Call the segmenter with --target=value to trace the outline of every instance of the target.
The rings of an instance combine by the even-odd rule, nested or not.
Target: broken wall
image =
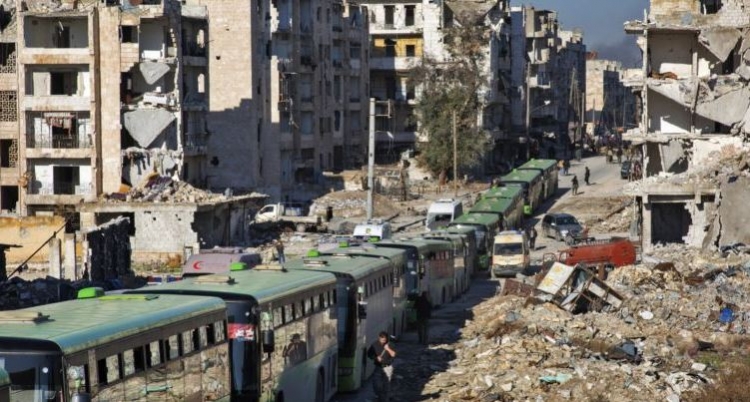
[[[62,227],[65,221],[63,217],[56,216],[50,217],[32,216],[34,217],[0,217],[0,243],[17,244],[23,246],[20,248],[9,248],[6,253],[7,263],[7,267],[9,271],[13,270],[19,264],[27,258],[38,248],[47,242],[47,241],[54,232]],[[49,260],[49,247],[43,247],[34,257],[30,262],[39,263],[47,263]],[[57,238],[63,240],[64,233],[58,233]]]
[[[120,278],[132,274],[131,267],[131,250],[129,233],[130,223],[129,218],[119,217],[99,226],[82,231],[88,246],[86,253],[88,257],[88,264],[87,268],[90,279],[94,281],[102,281]]]
[[[736,243],[742,243],[750,245],[750,231],[747,230],[750,226],[750,215],[747,206],[750,199],[750,178],[742,176],[722,184],[720,189],[721,199],[718,211],[720,218],[719,245],[730,245]]]

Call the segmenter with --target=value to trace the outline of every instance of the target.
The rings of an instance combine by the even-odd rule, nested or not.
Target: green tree
[[[416,104],[414,116],[419,126],[420,134],[425,135],[428,140],[419,146],[421,164],[442,178],[453,168],[453,112],[456,116],[458,165],[460,169],[476,165],[481,161],[489,142],[488,134],[478,126],[478,112],[482,107],[479,92],[482,87],[487,85],[487,79],[483,73],[482,68],[489,39],[489,30],[476,18],[466,18],[461,20],[473,22],[464,26],[453,26],[444,30],[444,45],[448,56],[444,62],[430,57],[424,57],[420,66],[413,70],[410,78],[412,84],[421,88],[421,95]]]

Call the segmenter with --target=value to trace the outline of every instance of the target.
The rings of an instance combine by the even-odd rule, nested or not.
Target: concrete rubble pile
[[[78,290],[88,287],[102,287],[105,291],[126,288],[133,288],[140,287],[146,284],[146,279],[141,277],[120,278],[116,280],[94,281],[85,280],[73,281],[48,276],[44,278],[38,278],[30,281],[15,277],[0,283],[0,310],[11,310],[31,307],[68,300],[75,299]]]
[[[696,250],[673,262],[653,262],[615,269],[601,285],[607,292],[606,297],[616,295],[623,298],[610,305],[602,300],[575,314],[562,308],[561,299],[569,299],[573,292],[548,302],[550,295],[540,291],[549,278],[537,278],[537,283],[521,283],[517,280],[508,280],[503,293],[476,306],[472,312],[474,317],[462,328],[460,341],[431,347],[456,356],[447,370],[434,376],[423,390],[424,394],[440,395],[439,400],[496,401],[537,399],[542,400],[678,401],[711,384],[716,371],[700,357],[707,353],[729,356],[750,340],[750,302],[745,297],[750,291],[750,256],[735,256],[722,260],[719,254],[700,259]],[[658,251],[663,255],[671,255],[674,250],[667,248]]]
[[[224,193],[213,193],[209,191],[196,188],[187,182],[175,180],[170,177],[156,174],[147,178],[141,186],[130,188],[124,188],[119,192],[106,195],[106,200],[116,201],[139,202],[161,202],[184,203],[207,203],[225,200],[232,197],[233,193],[231,189],[227,189]],[[261,196],[261,194],[252,193],[251,195]]]
[[[663,172],[658,175],[648,177],[641,181],[634,181],[625,185],[625,192],[633,194],[638,193],[642,187],[658,184],[669,184],[677,186],[684,186],[688,185],[704,187],[716,187],[733,177],[740,176],[750,177],[750,146],[744,145],[740,146],[724,146],[718,151],[711,152],[706,158],[697,163],[692,163],[687,171],[677,174]]]
[[[326,208],[330,206],[333,207],[334,216],[338,218],[343,218],[362,217],[366,216],[367,195],[367,191],[340,191],[331,193],[317,199],[310,207],[310,215],[325,215]],[[374,216],[390,216],[400,211],[396,202],[392,201],[388,198],[378,194],[374,194]]]

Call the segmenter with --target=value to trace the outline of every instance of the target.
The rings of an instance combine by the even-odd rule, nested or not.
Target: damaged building
[[[0,214],[14,213],[18,210],[19,202],[20,172],[19,168],[18,89],[18,83],[16,77],[18,56],[16,39],[17,27],[15,0],[1,0],[0,5]]]
[[[585,76],[585,54],[586,50],[581,32],[560,30],[556,11],[520,6],[511,8],[511,59],[513,63],[511,85],[514,90],[510,92],[511,104],[511,133],[504,153],[506,159],[524,159],[531,150],[550,147],[566,149],[579,126],[583,96],[586,87]]]
[[[479,91],[483,107],[477,114],[477,120],[495,141],[504,141],[509,134],[510,122],[509,84],[510,80],[510,34],[507,1],[469,2],[459,0],[441,2],[427,1],[408,1],[395,4],[374,0],[367,0],[370,24],[371,50],[370,70],[371,96],[379,101],[390,101],[391,110],[376,120],[378,155],[397,155],[399,150],[414,149],[417,143],[427,141],[426,136],[420,136],[413,114],[416,103],[420,95],[420,89],[412,84],[409,79],[412,70],[419,65],[424,57],[439,62],[445,61],[448,55],[443,42],[444,30],[469,24],[479,24],[486,27],[488,41],[484,49],[485,55],[482,67],[488,84]]]
[[[643,178],[629,187],[640,203],[641,216],[640,221],[644,250],[661,243],[682,243],[692,246],[716,247],[738,240],[730,234],[731,223],[742,220],[734,214],[742,209],[727,209],[727,203],[737,204],[737,177],[743,169],[744,141],[750,131],[750,52],[750,16],[747,12],[750,0],[651,0],[650,9],[644,21],[630,21],[625,24],[625,31],[638,36],[638,43],[643,53],[642,110],[639,127],[628,132],[625,139],[633,142],[636,157],[642,166]]]
[[[150,0],[123,2],[108,1],[91,4],[26,0],[18,2],[18,65],[19,103],[22,113],[19,117],[20,147],[20,169],[26,182],[21,192],[21,213],[27,215],[68,212],[81,202],[92,202],[104,194],[127,192],[129,188],[140,186],[153,173],[178,178],[197,185],[204,185],[205,146],[205,113],[207,21],[206,8],[168,0]]]
[[[586,133],[593,136],[598,136],[630,129],[636,127],[640,116],[637,112],[638,106],[631,82],[635,79],[642,86],[642,79],[639,75],[641,69],[625,69],[619,61],[599,59],[597,52],[588,52],[586,62],[586,108],[585,112],[586,128]]]

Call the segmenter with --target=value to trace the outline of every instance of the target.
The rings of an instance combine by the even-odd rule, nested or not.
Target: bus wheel
[[[317,378],[316,390],[316,394],[315,401],[318,402],[325,402],[325,385],[324,376],[323,372],[319,370]]]

